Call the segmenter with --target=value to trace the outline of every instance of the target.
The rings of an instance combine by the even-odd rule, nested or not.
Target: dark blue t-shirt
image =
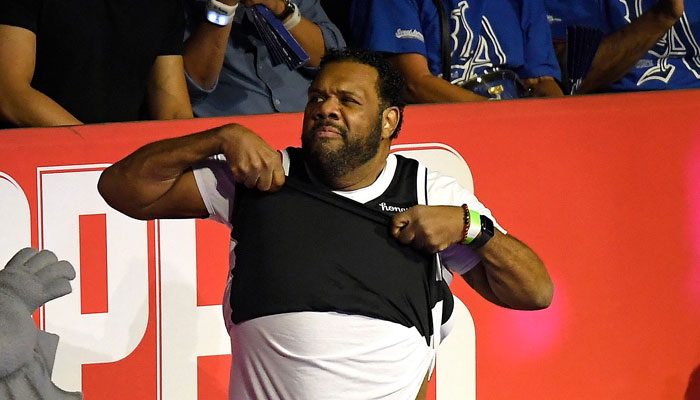
[[[621,80],[613,84],[608,90],[612,92],[691,88],[700,87],[700,2],[685,0],[685,14],[657,43]],[[553,37],[556,41],[565,39],[566,25],[586,25],[600,29],[606,34],[614,32],[627,25],[654,6],[658,0],[545,0]]]
[[[452,62],[450,82],[455,83],[466,81],[494,67],[512,69],[522,78],[550,76],[560,79],[559,69],[553,49],[543,4],[541,0],[487,0],[443,0],[449,23]],[[433,75],[441,76],[441,47],[440,20],[437,9],[432,0],[354,0],[351,6],[350,18],[354,45],[391,53],[416,53],[424,55],[428,61],[428,67]]]

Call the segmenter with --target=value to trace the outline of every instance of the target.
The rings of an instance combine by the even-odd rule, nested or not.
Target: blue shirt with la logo
[[[693,0],[684,1],[685,13],[676,23],[634,66],[622,79],[614,83],[607,91],[615,92],[691,88],[700,87],[700,2]],[[554,39],[565,39],[565,26],[570,25],[585,25],[600,29],[607,34],[614,32],[629,24],[654,6],[659,0],[545,0]]]
[[[442,0],[449,22],[451,61],[451,83],[461,83],[495,67],[511,69],[522,78],[550,76],[560,80],[560,72],[551,42],[551,37],[542,0]],[[440,15],[432,0],[353,0],[350,15],[352,34],[351,40],[355,46],[396,54],[417,53],[426,57],[429,69],[433,75],[442,76]]]

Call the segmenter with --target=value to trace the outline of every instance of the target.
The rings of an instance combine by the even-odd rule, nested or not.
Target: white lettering
[[[406,208],[395,206],[388,205],[384,202],[378,204],[383,211],[394,212],[402,212],[408,210],[408,208]]]
[[[221,306],[197,306],[195,220],[158,220],[159,242],[161,258],[158,262],[161,276],[162,360],[162,399],[170,399],[197,400],[197,356],[230,354],[230,341],[224,325]]]
[[[0,218],[0,269],[4,268],[6,262],[20,249],[31,246],[31,233],[30,208],[26,197],[23,191],[17,182],[8,175],[0,172]]]
[[[110,208],[98,194],[96,187],[100,172],[94,166],[85,166],[62,171],[58,168],[43,168],[38,171],[40,194],[39,227],[40,247],[54,251],[59,258],[69,260],[76,269],[77,277],[72,283],[73,293],[49,302],[45,306],[44,321],[46,330],[59,335],[60,339],[55,361],[53,380],[60,387],[66,390],[82,390],[81,364],[114,362],[123,359],[137,347],[145,333],[148,316],[148,259],[146,222],[131,219]],[[107,284],[108,313],[81,314],[81,269],[90,269],[90,265],[80,266],[79,229],[79,215],[106,214]]]
[[[414,39],[419,40],[424,43],[424,37],[422,33],[415,29],[409,29],[405,30],[401,29],[397,29],[395,35],[396,38],[403,39]]]

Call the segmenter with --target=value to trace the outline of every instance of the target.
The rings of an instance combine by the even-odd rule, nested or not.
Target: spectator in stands
[[[138,120],[144,117],[158,119],[191,118],[192,114],[183,73],[183,63],[181,55],[184,26],[183,9],[179,0],[150,0],[146,2],[131,0],[114,1],[94,0],[89,2],[77,0],[0,0],[0,126],[49,126]]]
[[[585,25],[600,29],[604,32],[605,36],[595,56],[591,69],[581,84],[579,93],[602,92],[636,91],[700,87],[700,1],[687,1],[684,7],[684,0],[619,0],[615,1],[589,0],[583,1],[545,0],[554,39],[563,44],[567,25]]]
[[[414,103],[476,101],[486,99],[458,86],[495,67],[514,70],[536,96],[550,96],[563,95],[556,80],[560,80],[560,73],[552,46],[542,0],[475,0],[468,3],[458,0],[353,0],[350,16],[354,45],[388,53],[392,62],[402,73],[407,83],[407,98]],[[448,27],[445,36],[449,35],[446,51],[451,61],[450,76],[445,79],[441,58],[441,19],[438,5],[444,9]]]
[[[306,91],[317,70],[321,58],[327,49],[344,47],[345,43],[339,31],[330,21],[317,0],[245,0],[240,5],[238,0],[186,0],[188,38],[185,42],[184,60],[190,94],[195,115],[201,117],[302,111],[306,104]],[[268,8],[285,26],[310,57],[308,65],[291,71],[285,64],[273,65],[270,53],[258,33],[249,15],[249,7],[260,4]],[[223,17],[218,20],[222,25],[210,22],[206,17],[206,12],[217,8]]]

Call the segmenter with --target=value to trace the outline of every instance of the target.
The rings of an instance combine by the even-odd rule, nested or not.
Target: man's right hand
[[[230,124],[218,128],[218,135],[221,140],[221,151],[225,156],[233,174],[237,182],[241,182],[248,188],[256,188],[262,191],[276,191],[284,184],[285,176],[280,154],[271,147],[253,131],[239,124]]]

